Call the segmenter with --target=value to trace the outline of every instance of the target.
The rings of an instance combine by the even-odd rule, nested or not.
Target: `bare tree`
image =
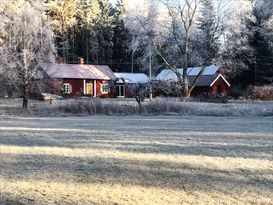
[[[202,8],[206,5],[208,1],[202,0],[190,0],[168,1],[162,0],[168,12],[169,20],[169,24],[164,23],[171,26],[165,26],[167,32],[165,33],[166,37],[159,41],[155,42],[155,47],[158,54],[166,65],[170,69],[176,74],[178,81],[183,90],[183,94],[185,97],[189,97],[196,84],[206,67],[211,63],[213,55],[208,55],[211,45],[207,46],[210,43],[216,43],[219,38],[218,33],[220,30],[220,23],[221,19],[219,15],[215,16],[205,13],[205,8],[202,12]],[[204,17],[203,25],[207,25],[205,21],[208,20],[214,24],[214,29],[212,32],[211,28],[203,29],[203,32],[207,32],[207,36],[213,38],[217,37],[214,42],[209,40],[211,39],[200,38],[201,28],[200,19]],[[197,65],[201,66],[200,72],[196,76],[193,82],[189,83],[188,74],[188,68],[192,65]],[[178,68],[182,68],[182,73],[179,72]],[[211,7],[213,7],[213,3],[211,3]]]
[[[8,1],[6,5],[5,12],[1,14],[5,19],[3,27],[4,32],[0,33],[5,36],[3,44],[0,48],[0,61],[2,69],[2,73],[9,76],[9,82],[11,87],[20,89],[23,100],[23,108],[28,109],[28,101],[30,92],[36,81],[38,69],[38,65],[41,63],[53,61],[54,56],[53,55],[54,50],[53,41],[53,34],[46,20],[41,7],[41,2],[30,2],[22,0],[17,1]]]
[[[142,112],[142,105],[145,99],[148,95],[149,91],[149,87],[147,83],[138,83],[136,84],[128,84],[126,85],[128,88],[129,93],[134,97],[138,105],[139,110],[139,114],[143,113]]]
[[[142,22],[146,20],[148,15],[148,11],[149,7],[146,0],[140,0],[138,1],[124,1],[123,4],[123,9],[122,16],[126,27],[129,31],[131,36],[131,42],[129,46],[129,48],[131,52],[131,73],[135,72],[134,71],[135,57],[136,52],[140,50],[142,51],[141,46],[143,43],[143,41],[146,41],[146,36],[144,35]]]
[[[147,98],[149,96],[150,92],[150,87],[152,86],[154,91],[159,92],[163,95],[169,95],[171,92],[171,87],[168,83],[161,81],[156,80],[152,80],[147,83],[143,83],[127,84],[126,85],[128,88],[129,93],[134,97],[138,105],[139,109],[139,114],[141,114],[143,109],[143,103],[146,97]]]
[[[186,0],[182,1],[162,1],[168,10],[168,14],[170,18],[170,26],[168,29],[167,35],[172,37],[168,41],[172,41],[175,50],[180,54],[179,57],[180,58],[178,62],[171,59],[167,57],[163,50],[164,48],[159,41],[155,46],[157,52],[169,69],[171,69],[176,75],[179,83],[183,88],[184,96],[188,97],[192,89],[189,86],[188,76],[187,69],[189,65],[190,56],[191,52],[191,44],[190,46],[191,41],[194,36],[194,30],[196,27],[198,8],[200,4],[200,0]],[[182,75],[178,70],[178,65],[183,67],[183,71]]]

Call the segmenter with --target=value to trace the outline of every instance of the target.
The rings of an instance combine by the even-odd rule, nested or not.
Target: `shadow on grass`
[[[177,154],[201,156],[224,157],[237,157],[257,159],[265,159],[273,161],[273,141],[267,137],[253,137],[249,138],[245,137],[240,138],[228,136],[219,138],[211,137],[191,137],[193,136],[185,137],[169,137],[168,141],[161,139],[158,137],[151,137],[141,140],[141,138],[134,141],[134,137],[128,138],[130,137],[119,138],[113,135],[106,138],[105,134],[99,135],[101,134],[96,135],[95,139],[87,135],[59,136],[56,132],[53,136],[43,136],[42,134],[37,136],[22,135],[0,136],[0,144],[10,146],[10,145],[22,147],[31,147],[35,146],[42,147],[78,148],[89,149],[115,149],[123,152],[153,154]]]
[[[80,183],[96,183],[111,184],[134,185],[138,185],[146,187],[154,187],[176,189],[180,189],[184,190],[188,188],[195,190],[203,190],[208,191],[216,187],[220,190],[224,190],[232,192],[238,186],[242,187],[242,191],[253,190],[260,190],[273,191],[272,173],[268,171],[261,172],[250,170],[241,169],[227,170],[216,169],[195,165],[157,161],[147,161],[109,158],[95,157],[86,158],[70,157],[65,157],[53,155],[25,155],[1,154],[2,161],[0,165],[1,177],[16,180],[35,180],[61,182],[72,181]]]

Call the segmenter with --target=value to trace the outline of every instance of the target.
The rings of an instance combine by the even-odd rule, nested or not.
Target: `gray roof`
[[[216,76],[214,75],[201,75],[197,81],[195,85],[198,86],[210,86],[212,82],[216,79]],[[195,80],[196,76],[190,76],[188,78],[189,80],[189,84],[192,85],[194,80]]]
[[[218,66],[212,65],[205,67],[205,68],[203,72],[199,77],[195,85],[198,86],[211,86],[215,81],[217,79],[220,77],[226,82],[229,87],[230,85],[223,75],[222,75],[218,72],[219,68]],[[177,81],[177,75],[173,71],[169,69],[164,69],[166,70],[163,70],[157,75],[155,79],[157,80],[164,81]],[[201,70],[203,68],[199,67],[193,67],[187,69],[189,84],[192,85],[195,79]],[[181,75],[181,77],[183,73],[183,69],[178,69],[178,71]]]
[[[158,80],[166,81],[170,80],[173,81],[177,81],[177,77],[176,75],[172,70],[168,69],[164,69],[157,75],[155,79]],[[216,76],[217,72],[219,69],[219,67],[214,65],[210,65],[212,66],[207,66],[204,70],[201,76],[210,75]],[[193,68],[188,68],[187,71],[189,77],[192,76],[197,76],[199,73],[201,69],[201,67],[191,67]],[[183,73],[183,69],[181,68],[177,71],[182,75]]]
[[[106,65],[97,65],[67,64],[61,64],[51,63],[49,64],[41,64],[40,66],[50,77],[60,79],[81,79],[112,80],[116,79],[115,75],[114,74],[110,68]]]
[[[149,78],[146,74],[142,73],[114,73],[117,79],[122,79],[126,82],[124,83],[145,83],[149,82]],[[120,83],[123,83],[123,81],[121,80],[117,81]]]

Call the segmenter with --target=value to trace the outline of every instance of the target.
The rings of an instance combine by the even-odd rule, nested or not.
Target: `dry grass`
[[[256,204],[273,204],[273,117],[249,118],[195,117],[122,117],[97,117],[40,118],[8,117],[0,121],[1,128],[0,139],[0,187],[1,193],[0,204],[119,204]]]
[[[75,99],[57,100],[50,104],[49,102],[45,102],[34,100],[30,100],[28,110],[23,110],[21,107],[21,99],[0,99],[0,116],[38,116],[42,117],[61,116],[83,116],[98,115],[121,116],[139,115],[139,107],[134,99],[102,99],[98,98],[82,99]],[[197,116],[213,116],[254,117],[273,116],[273,101],[264,102],[266,101],[236,101],[228,103],[219,103],[197,102],[182,102],[176,98],[155,98],[151,103],[147,98],[141,107],[141,115],[174,115]]]

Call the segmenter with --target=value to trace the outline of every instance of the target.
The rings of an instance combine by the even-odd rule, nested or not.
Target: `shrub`
[[[239,99],[243,97],[244,96],[244,92],[240,90],[232,89],[231,89],[227,92],[227,96],[231,97],[235,99]]]
[[[273,85],[268,85],[264,86],[249,86],[246,93],[246,96],[251,99],[268,100],[273,100]]]
[[[266,102],[249,102],[239,103],[241,102],[221,104],[219,103],[195,102],[187,102],[175,101],[164,98],[164,99],[151,102],[145,102],[141,108],[142,110],[141,114],[148,115],[182,115],[205,116],[273,116],[273,110],[272,103]],[[56,116],[91,115],[139,115],[139,108],[137,103],[119,103],[115,101],[99,99],[100,98],[88,99],[73,99],[57,101],[52,104],[38,104],[30,109],[28,110],[23,110],[21,106],[11,107],[1,107],[0,111],[0,115],[31,116]]]

